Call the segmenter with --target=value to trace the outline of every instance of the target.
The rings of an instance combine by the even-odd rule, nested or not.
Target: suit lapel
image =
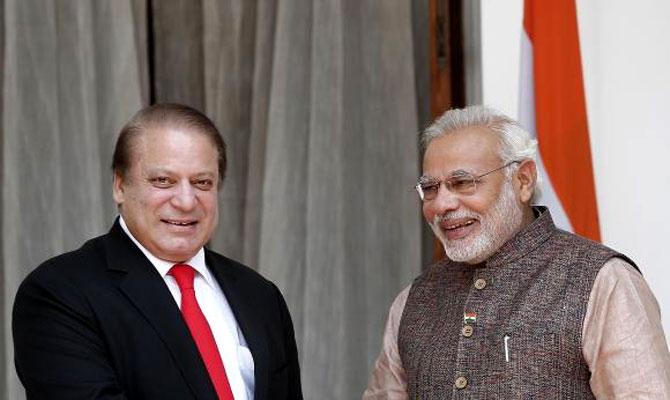
[[[124,232],[117,221],[105,239],[108,268],[110,273],[123,274],[118,281],[118,287],[131,302],[154,328],[158,336],[162,339],[181,371],[195,398],[216,398],[215,392],[208,374],[186,325],[183,320],[179,309],[161,276],[137,247]]]
[[[270,398],[267,392],[269,372],[269,362],[267,342],[262,334],[265,329],[262,319],[258,318],[258,311],[253,309],[251,303],[247,300],[249,296],[253,296],[253,289],[244,287],[241,281],[237,279],[235,267],[214,257],[206,249],[206,263],[221,287],[232,310],[254,359],[255,399]]]

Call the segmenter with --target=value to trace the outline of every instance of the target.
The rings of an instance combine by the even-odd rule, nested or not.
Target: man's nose
[[[429,206],[433,214],[443,215],[447,212],[456,210],[459,206],[460,202],[459,196],[449,191],[445,185],[441,184],[438,190],[437,196],[430,202]]]
[[[172,205],[177,208],[184,211],[189,211],[193,209],[196,205],[197,201],[195,190],[189,182],[187,182],[179,185],[175,188],[176,192],[171,200]]]

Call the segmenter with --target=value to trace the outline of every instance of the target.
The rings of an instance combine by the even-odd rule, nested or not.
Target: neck
[[[535,220],[536,217],[534,213],[533,208],[529,205],[523,207],[523,212],[522,221],[518,231],[517,232],[522,230]]]

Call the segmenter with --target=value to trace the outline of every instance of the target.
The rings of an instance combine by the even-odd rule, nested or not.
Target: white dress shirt
[[[210,326],[225,368],[227,377],[235,400],[252,400],[254,396],[254,361],[228,302],[221,288],[206,266],[204,249],[202,247],[194,257],[183,263],[189,265],[195,269],[194,288],[197,301]],[[157,258],[138,242],[130,232],[124,220],[120,216],[120,224],[122,228],[130,238],[139,248],[163,278],[177,305],[181,308],[181,293],[175,279],[168,273],[174,263]]]

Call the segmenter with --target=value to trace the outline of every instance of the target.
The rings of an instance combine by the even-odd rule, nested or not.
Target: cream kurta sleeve
[[[631,265],[619,258],[613,258],[604,265],[598,274],[591,292],[583,327],[583,354],[592,374],[590,384],[594,395],[599,399],[670,399],[670,356],[662,327],[659,306],[644,279]]]
[[[405,288],[396,298],[391,306],[385,330],[383,336],[383,340],[382,349],[375,363],[369,382],[368,386],[363,395],[363,400],[404,400],[408,399],[407,388],[407,380],[398,351],[397,339],[400,321],[410,289],[411,285]]]

